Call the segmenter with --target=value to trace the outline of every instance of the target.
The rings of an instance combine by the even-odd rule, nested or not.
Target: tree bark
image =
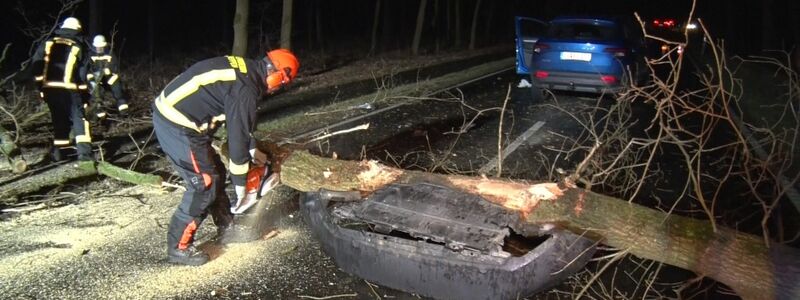
[[[281,24],[281,28],[280,47],[286,49],[291,49],[292,20],[293,6],[293,0],[283,0],[282,20]]]
[[[12,172],[16,174],[20,174],[27,170],[27,163],[21,155],[19,147],[15,143],[11,133],[7,131],[4,127],[0,126],[0,152],[6,159]]]
[[[0,204],[17,202],[18,196],[35,192],[47,187],[56,186],[78,179],[94,176],[101,174],[119,180],[139,185],[160,186],[162,181],[161,177],[156,175],[140,173],[118,167],[106,162],[75,162],[57,166],[40,174],[23,177],[16,181],[4,185],[0,187]]]
[[[102,24],[102,4],[100,0],[90,0],[89,3],[90,8],[89,25],[89,30],[88,30],[90,38],[102,32],[101,28]]]
[[[155,25],[156,20],[155,13],[156,15],[155,0],[147,1],[148,5],[147,28],[148,61],[152,64],[155,60],[155,41],[156,29],[155,31],[156,23]]]
[[[501,179],[493,179],[437,174],[391,168],[372,161],[342,161],[315,156],[303,151],[292,152],[274,147],[268,149],[277,159],[282,183],[299,191],[316,191],[321,188],[339,191],[357,191],[368,194],[389,184],[402,183],[428,182],[479,195],[486,200],[516,211],[529,223],[548,224],[598,240],[610,246],[629,251],[633,255],[680,267],[714,279],[728,286],[745,299],[800,299],[800,289],[796,284],[800,278],[800,256],[797,249],[777,244],[765,246],[761,237],[719,227],[715,233],[709,222],[666,213],[575,187],[568,187],[551,183],[530,184]]]
[[[461,0],[454,0],[454,17],[455,21],[454,28],[455,34],[454,32],[455,39],[454,43],[456,48],[460,47],[462,42],[461,37]]]
[[[762,23],[761,26],[761,50],[770,50],[777,49],[779,45],[777,45],[778,40],[777,40],[779,36],[776,34],[775,25],[773,18],[774,16],[773,9],[775,9],[775,0],[763,0],[760,4],[762,9],[761,18]]]
[[[234,36],[232,51],[232,54],[238,56],[246,56],[248,45],[248,30],[249,8],[249,0],[236,0],[236,5],[235,14],[233,22]]]
[[[421,0],[418,11],[415,30],[412,45],[412,55],[419,55],[419,47],[421,39],[423,26],[424,26],[425,14],[427,4],[427,0]]]
[[[477,0],[473,13],[470,34],[469,50],[475,50],[477,24],[479,13],[480,12],[481,0]]]
[[[322,13],[321,13],[323,9],[324,1],[315,1],[317,4],[315,11],[315,17],[316,35],[317,43],[322,60],[322,68],[326,69],[325,49],[325,45],[323,37],[323,32],[324,34],[323,27],[324,29],[323,22]]]
[[[433,32],[435,36],[434,39],[434,53],[439,55],[441,43],[441,26],[439,26],[440,12],[439,0],[434,0],[434,10],[433,14],[432,21]]]
[[[379,26],[380,16],[381,4],[382,0],[376,0],[375,3],[372,31],[371,34],[371,40],[370,53],[372,56],[375,52],[377,47],[377,35]]]

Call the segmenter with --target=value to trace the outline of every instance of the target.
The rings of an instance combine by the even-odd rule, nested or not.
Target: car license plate
[[[588,61],[586,62],[591,61],[591,53],[571,52],[561,52],[560,56],[561,60],[571,60]]]

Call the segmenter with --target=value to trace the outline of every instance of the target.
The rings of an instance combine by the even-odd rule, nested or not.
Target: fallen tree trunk
[[[272,156],[278,158],[282,183],[300,191],[316,191],[321,188],[339,191],[358,191],[368,194],[389,184],[424,182],[436,184],[479,195],[489,201],[519,212],[528,223],[549,224],[592,238],[640,257],[650,259],[689,270],[714,279],[728,286],[744,299],[800,299],[800,287],[796,284],[800,278],[800,256],[797,249],[777,244],[766,246],[760,237],[720,227],[714,232],[709,222],[665,213],[619,199],[595,193],[576,187],[568,187],[551,183],[529,184],[500,179],[435,174],[391,168],[372,161],[342,161],[315,156],[305,151],[290,152],[285,150],[274,151]]]
[[[19,174],[27,170],[27,163],[21,155],[19,147],[16,144],[10,132],[7,131],[4,127],[0,126],[0,152],[6,159],[8,163],[10,168],[15,174]]]
[[[56,166],[39,174],[21,178],[13,182],[0,186],[0,204],[14,203],[20,195],[30,194],[38,191],[46,187],[57,186],[77,179],[86,178],[100,174],[119,180],[139,185],[160,186],[162,182],[161,177],[156,175],[140,173],[118,167],[106,162],[77,162]]]

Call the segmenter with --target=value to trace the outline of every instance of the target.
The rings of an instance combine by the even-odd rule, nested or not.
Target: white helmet
[[[92,45],[96,48],[103,48],[107,46],[107,42],[105,37],[102,35],[96,35],[93,39]]]
[[[68,17],[63,21],[61,27],[59,28],[66,29],[81,30],[81,25],[79,21],[79,20],[73,17]]]

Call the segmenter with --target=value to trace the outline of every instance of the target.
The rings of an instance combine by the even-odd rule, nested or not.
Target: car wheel
[[[625,96],[630,89],[632,81],[631,80],[631,76],[626,71],[622,76],[620,80],[620,89],[613,94],[614,98],[617,99],[621,98],[621,97]]]
[[[529,89],[531,89],[532,98],[532,102],[541,102],[544,98],[543,92],[541,88],[534,86],[533,86]]]

